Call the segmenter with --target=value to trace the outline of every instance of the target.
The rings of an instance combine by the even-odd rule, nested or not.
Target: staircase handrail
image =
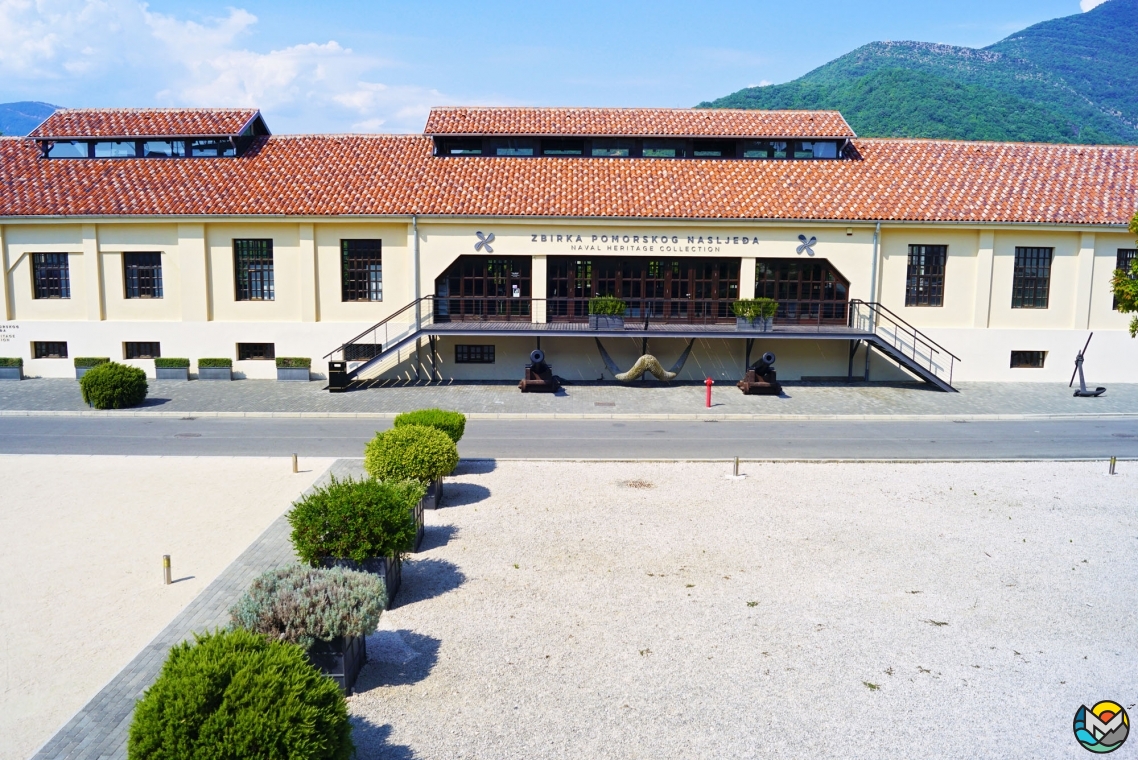
[[[878,302],[869,302],[858,299],[850,299],[850,306],[862,305],[867,306],[870,310],[881,313],[892,322],[906,329],[915,337],[938,353],[943,352],[957,362],[962,360],[915,327]],[[851,309],[851,322],[854,317]]]
[[[433,300],[435,295],[427,295],[413,301],[406,305],[387,317],[348,341],[345,342],[323,357],[326,360],[338,353],[344,350],[346,346],[353,344],[358,340],[369,334],[374,332],[405,312],[417,306],[425,301]]]

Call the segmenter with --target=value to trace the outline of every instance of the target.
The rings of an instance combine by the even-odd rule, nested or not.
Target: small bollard
[[[297,454],[293,453],[292,456],[292,473],[298,473],[298,459]]]
[[[1117,457],[1111,456],[1109,464],[1109,475],[1116,475],[1116,469]]]
[[[710,377],[705,380],[706,390],[706,407],[711,409],[712,405],[712,389],[713,381]]]
[[[739,457],[736,456],[734,459],[734,468],[733,475],[738,478],[739,474]]]
[[[163,563],[164,585],[172,585],[171,568],[171,559],[170,555],[163,555]]]

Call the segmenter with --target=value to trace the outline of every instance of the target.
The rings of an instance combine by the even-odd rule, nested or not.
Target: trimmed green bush
[[[444,432],[457,444],[464,434],[466,420],[466,416],[459,412],[431,408],[398,414],[394,421],[394,426],[399,427],[405,425],[420,425],[435,428]]]
[[[330,641],[338,637],[356,637],[374,632],[387,602],[384,580],[372,574],[339,568],[325,569],[295,565],[286,568],[269,571],[255,579],[243,597],[230,609],[231,626],[265,635],[271,640],[297,644],[307,649],[316,641]]]
[[[376,435],[365,447],[364,467],[368,474],[379,480],[402,480],[411,479],[427,483],[451,473],[458,464],[459,458],[456,445],[446,433],[433,427],[411,424],[405,424]]]
[[[311,358],[292,357],[276,357],[275,362],[277,368],[311,368]]]
[[[156,369],[157,368],[190,368],[190,360],[187,358],[173,358],[159,357],[154,359]]]
[[[627,306],[624,301],[614,296],[601,296],[589,299],[588,306],[590,315],[601,315],[622,316],[626,313]]]
[[[199,368],[231,368],[232,366],[233,360],[228,358],[199,358],[197,363]]]
[[[83,401],[99,409],[116,409],[136,406],[142,403],[147,394],[148,386],[145,372],[141,369],[113,362],[93,366],[79,380]]]
[[[769,298],[761,297],[753,299],[741,299],[732,303],[732,311],[736,317],[750,319],[774,317],[777,312],[778,302]]]
[[[310,664],[302,647],[284,642],[271,642],[264,637],[242,629],[198,636],[195,643],[184,642],[172,648],[160,674],[135,707],[129,734],[128,755],[131,760],[204,760],[208,759],[277,760],[281,758],[304,758],[308,760],[346,760],[354,755],[346,703],[338,685]]]
[[[413,548],[417,531],[413,510],[427,489],[418,481],[383,482],[371,479],[355,480],[349,477],[346,481],[333,479],[327,486],[316,489],[295,502],[287,517],[292,529],[291,538],[296,554],[307,564],[315,566],[324,558],[350,559],[361,562],[371,558],[396,556]]]
[[[0,357],[0,367],[23,367],[23,361],[22,357]]]
[[[75,368],[90,368],[111,362],[110,361],[109,357],[75,357],[73,361]]]

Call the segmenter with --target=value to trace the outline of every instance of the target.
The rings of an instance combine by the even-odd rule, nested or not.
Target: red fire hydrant
[[[712,402],[711,398],[713,381],[709,376],[705,381],[706,389],[706,408],[712,408]]]

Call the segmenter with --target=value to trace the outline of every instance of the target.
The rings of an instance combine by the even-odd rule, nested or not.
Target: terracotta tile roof
[[[56,111],[27,136],[39,139],[57,139],[129,137],[133,138],[152,137],[237,136],[259,113],[258,109],[63,109]]]
[[[133,159],[41,159],[33,140],[0,137],[0,216],[215,215],[424,215],[661,218],[944,221],[1125,225],[1138,205],[1138,147],[1057,145],[874,139],[854,140],[856,157],[848,160],[784,161],[459,157],[433,158],[427,136],[348,136],[262,137],[241,158]]]
[[[499,135],[660,136],[747,137],[855,137],[854,133],[838,111],[781,111],[702,109],[572,108],[503,108],[447,107],[432,109],[424,132],[429,135]]]

